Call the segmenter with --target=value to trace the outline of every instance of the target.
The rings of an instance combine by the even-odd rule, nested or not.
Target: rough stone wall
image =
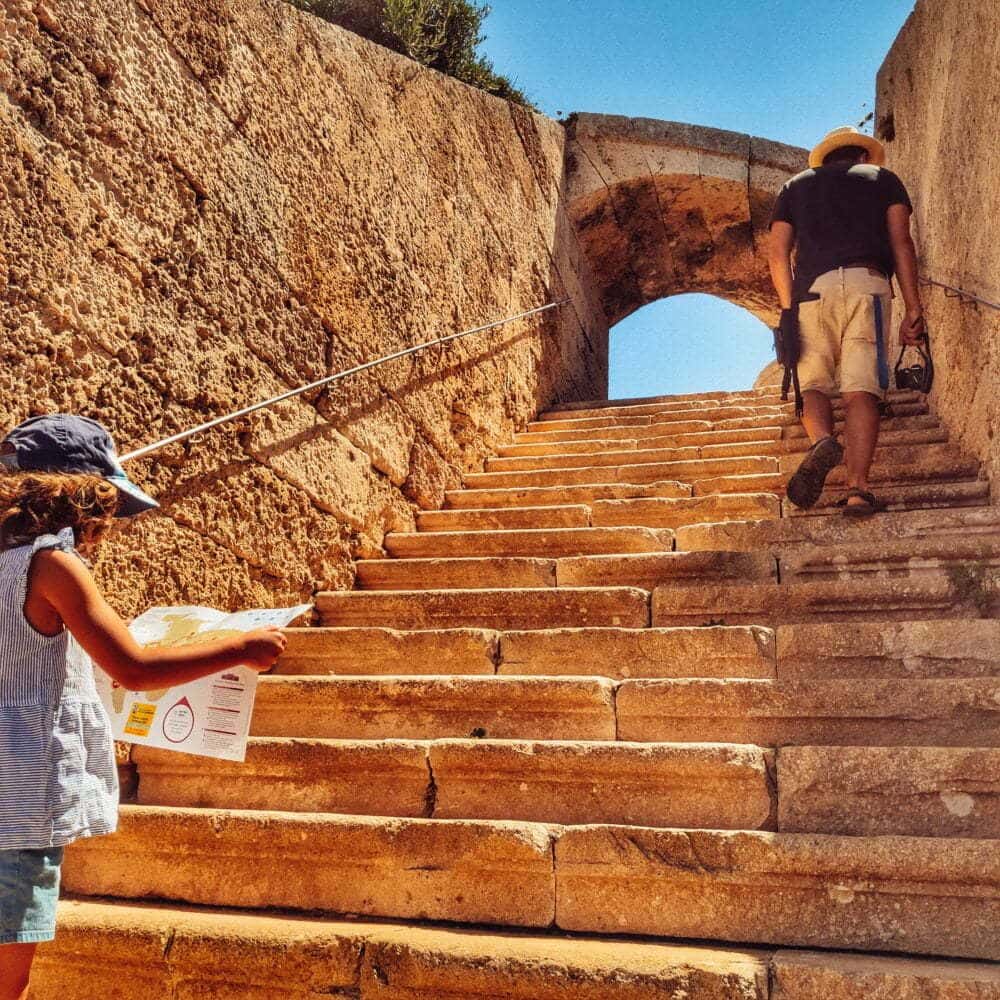
[[[274,0],[10,0],[2,12],[0,238],[2,257],[0,425],[56,409],[84,412],[109,424],[123,451],[283,390],[386,353],[570,295],[573,303],[554,314],[426,352],[132,464],[131,471],[164,505],[113,535],[97,563],[98,574],[117,606],[127,614],[159,602],[194,601],[230,607],[298,600],[320,587],[350,587],[355,554],[377,552],[385,530],[411,527],[415,506],[432,507],[499,441],[553,400],[601,396],[606,390],[607,325],[599,306],[577,279],[586,269],[560,204],[564,139],[562,127],[453,81]]]
[[[905,180],[914,203],[914,227],[923,275],[1000,303],[1000,240],[996,231],[1000,212],[1000,71],[1000,17],[995,0],[974,0],[960,4],[947,0],[921,0],[901,31],[879,73],[877,87],[877,129],[888,151],[888,165]],[[931,401],[960,445],[983,460],[995,488],[994,502],[1000,501],[1000,392],[1000,312],[960,302],[936,288],[922,290],[938,374]]]

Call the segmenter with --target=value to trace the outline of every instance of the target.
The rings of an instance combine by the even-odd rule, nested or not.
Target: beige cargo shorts
[[[882,399],[889,385],[889,373],[887,339],[890,327],[892,297],[890,283],[882,274],[866,267],[847,267],[826,272],[815,280],[809,291],[821,295],[819,300],[802,302],[799,307],[801,350],[798,372],[801,391],[818,391],[829,396],[837,393],[864,392]]]

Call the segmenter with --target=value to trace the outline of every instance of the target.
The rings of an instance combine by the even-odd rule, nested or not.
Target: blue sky
[[[741,131],[807,148],[838,124],[857,124],[872,107],[876,72],[913,6],[913,0],[772,0],[732,2],[701,0],[622,0],[612,3],[560,0],[494,0],[483,52],[546,113],[554,117],[585,111],[667,119]],[[769,331],[751,315],[711,296],[683,295],[649,305],[615,327],[611,336],[611,398],[746,387],[772,356]]]

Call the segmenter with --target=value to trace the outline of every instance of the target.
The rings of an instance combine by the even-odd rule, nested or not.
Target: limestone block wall
[[[163,503],[163,509],[119,530],[106,544],[96,570],[117,605],[126,614],[159,602],[194,601],[229,607],[298,600],[320,587],[350,587],[355,555],[377,551],[385,531],[410,527],[416,506],[432,507],[497,443],[551,401],[602,396],[606,392],[607,322],[588,285],[573,229],[560,206],[565,135],[559,125],[452,81],[276,0],[8,0],[2,9],[0,262],[4,290],[0,305],[0,426],[56,409],[87,413],[110,425],[124,451],[259,399],[380,355],[570,295],[572,302],[559,313],[429,351],[133,464],[131,471]]]
[[[877,129],[888,150],[888,165],[905,180],[915,204],[914,229],[924,275],[1000,303],[1000,144],[997,125],[1000,117],[1000,21],[995,0],[974,0],[960,4],[947,0],[920,0],[895,42],[877,77]],[[931,399],[955,438],[966,450],[983,460],[993,483],[1000,484],[1000,312],[959,302],[933,287],[923,291],[937,368],[937,382]]]

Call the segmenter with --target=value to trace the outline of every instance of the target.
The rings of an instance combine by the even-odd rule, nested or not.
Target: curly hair
[[[6,547],[28,544],[41,535],[54,534],[68,527],[73,528],[76,544],[82,548],[91,547],[100,541],[113,522],[119,501],[118,489],[104,479],[93,475],[30,472],[0,475],[0,544]]]

